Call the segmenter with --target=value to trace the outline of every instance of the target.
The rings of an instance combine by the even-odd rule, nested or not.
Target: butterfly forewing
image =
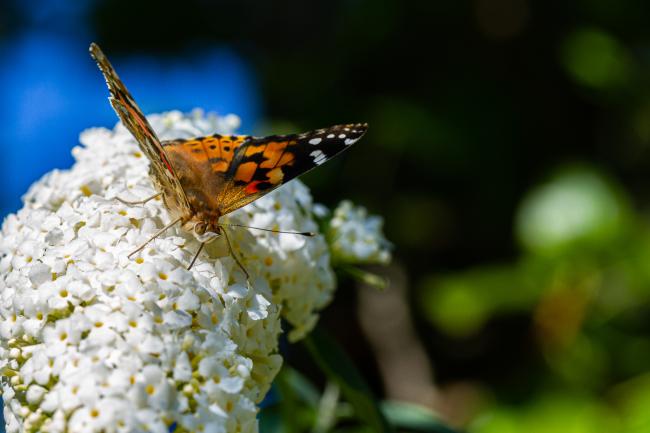
[[[367,124],[345,124],[306,133],[280,136],[252,137],[235,150],[233,159],[225,175],[226,181],[218,199],[222,214],[226,214],[251,202],[296,177],[322,164],[360,139],[367,129]]]
[[[141,149],[150,161],[150,171],[152,175],[164,194],[168,205],[175,208],[182,215],[190,214],[190,208],[182,187],[166,154],[159,140],[150,125],[110,63],[99,47],[93,43],[90,47],[90,53],[97,63],[104,76],[110,92],[110,102],[122,122],[135,138]]]

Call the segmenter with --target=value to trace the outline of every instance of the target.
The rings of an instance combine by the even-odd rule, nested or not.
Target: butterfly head
[[[191,231],[195,238],[201,242],[207,242],[217,237],[221,234],[221,228],[217,223],[201,221],[193,223]]]

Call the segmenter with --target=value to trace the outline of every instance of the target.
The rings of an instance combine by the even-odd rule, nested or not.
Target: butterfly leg
[[[222,231],[224,235],[231,255],[237,264],[244,273],[246,277],[247,281],[251,279],[249,274],[240,261],[232,247],[227,231],[225,227],[222,227]]]
[[[161,196],[163,194],[161,193],[157,193],[143,200],[135,201],[129,201],[119,198],[120,197],[115,197],[115,199],[124,204],[129,205],[137,205],[144,204],[148,202]]]
[[[151,237],[145,242],[138,247],[137,249],[130,253],[127,257],[130,258],[135,254],[143,250],[146,246],[148,244],[174,225],[181,221],[182,217],[179,217],[168,224],[164,227],[159,230]]]
[[[201,243],[198,249],[190,263],[187,269],[189,272],[193,266],[198,257],[207,241],[205,242],[201,242]]]

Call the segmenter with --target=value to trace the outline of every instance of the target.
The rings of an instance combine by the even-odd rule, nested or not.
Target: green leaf
[[[315,424],[312,433],[328,433],[337,422],[337,412],[339,400],[340,389],[338,385],[332,382],[328,382],[321,398]]]
[[[320,328],[316,328],[304,342],[311,355],[329,379],[340,387],[342,394],[352,406],[358,419],[366,424],[373,431],[379,433],[392,433],[393,429],[388,423],[370,389],[352,362],[339,345]]]
[[[290,368],[283,368],[275,381],[275,385],[280,398],[276,406],[281,416],[281,421],[282,433],[298,433],[309,431],[315,422],[319,397],[318,393],[305,378],[296,371]]]
[[[412,403],[393,401],[384,401],[381,406],[384,414],[391,424],[396,428],[401,431],[405,430],[409,431],[431,433],[456,433],[456,431],[443,424],[433,412],[426,408]]]
[[[340,269],[347,274],[357,281],[362,282],[380,290],[384,290],[388,287],[389,283],[386,278],[351,265],[341,265]]]
[[[282,368],[277,378],[283,382],[283,387],[289,387],[299,400],[308,406],[314,409],[318,407],[320,398],[319,392],[315,386],[305,377],[301,373],[285,364]]]

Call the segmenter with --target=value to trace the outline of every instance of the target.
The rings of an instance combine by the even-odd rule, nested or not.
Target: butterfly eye
[[[207,228],[206,224],[202,222],[198,222],[194,225],[193,230],[197,235],[201,235],[205,233]]]

